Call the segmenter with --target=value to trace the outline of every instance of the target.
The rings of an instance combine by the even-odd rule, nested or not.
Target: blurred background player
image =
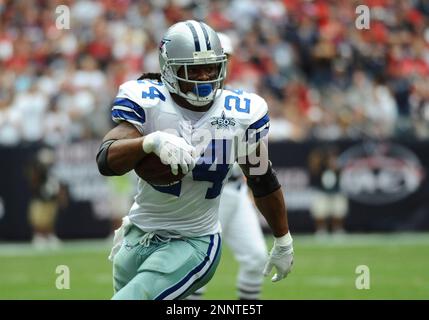
[[[340,185],[340,170],[338,160],[338,152],[335,147],[325,146],[314,151],[309,158],[309,165],[312,182],[312,184],[316,191],[310,210],[311,215],[315,221],[316,235],[321,236],[327,235],[329,230],[334,234],[338,235],[344,233],[344,220],[348,212],[348,198],[341,192]],[[331,227],[328,226],[331,221]]]
[[[244,300],[253,299],[259,299],[263,282],[263,271],[265,263],[267,259],[267,250],[265,241],[258,218],[258,213],[255,209],[249,195],[248,189],[241,170],[237,163],[233,165],[232,174],[221,195],[219,212],[219,216],[222,228],[222,234],[226,244],[231,248],[236,259],[239,263],[239,270],[237,278],[237,282],[238,298]]]
[[[55,224],[58,211],[58,196],[60,188],[59,183],[52,173],[51,168],[54,163],[55,157],[53,151],[48,148],[43,148],[38,151],[34,160],[31,164],[28,171],[31,191],[31,198],[28,210],[28,215],[33,234],[33,245],[38,249],[53,248],[57,248],[60,243],[59,239],[55,236]]]
[[[228,181],[225,185],[221,195],[219,211],[219,217],[222,228],[222,235],[225,242],[233,252],[235,258],[239,263],[239,270],[237,278],[237,290],[238,298],[242,300],[259,299],[260,297],[263,280],[263,271],[265,262],[267,258],[267,248],[258,218],[258,214],[250,198],[249,192],[242,172],[238,164],[235,163]],[[230,37],[224,33],[218,32],[218,35],[225,53],[228,59],[227,76],[231,67],[232,59],[234,51],[232,42]],[[207,288],[203,287],[190,296],[189,299],[200,299]]]

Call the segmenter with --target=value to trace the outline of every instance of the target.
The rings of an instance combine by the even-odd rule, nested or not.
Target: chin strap
[[[209,100],[196,100],[188,98],[186,98],[186,101],[190,103],[192,105],[198,107],[203,107],[209,104],[213,99]],[[187,96],[189,96],[188,94]]]
[[[214,92],[213,92],[207,97],[202,98],[198,96],[191,92],[188,92],[186,95],[186,101],[195,106],[204,106],[213,101],[214,99]]]

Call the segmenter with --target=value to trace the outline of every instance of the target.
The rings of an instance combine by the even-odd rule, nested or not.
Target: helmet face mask
[[[190,20],[184,22],[180,22],[169,28],[161,42],[159,56],[162,79],[169,91],[182,97],[195,106],[205,106],[211,102],[222,92],[224,80],[226,76],[226,68],[227,58],[223,51],[218,37],[215,31],[203,23]],[[206,80],[193,79],[190,75],[190,70],[200,67],[209,69],[214,64],[218,66],[218,71],[216,75]],[[183,91],[184,87],[189,90]]]

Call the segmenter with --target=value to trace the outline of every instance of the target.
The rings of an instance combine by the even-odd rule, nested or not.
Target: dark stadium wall
[[[349,210],[345,222],[346,231],[357,232],[380,232],[429,230],[429,183],[427,177],[429,166],[429,141],[405,141],[338,141],[334,143],[315,141],[304,143],[295,143],[287,142],[269,144],[269,152],[273,165],[277,172],[284,191],[288,206],[290,226],[297,232],[305,232],[314,231],[314,222],[309,212],[312,192],[315,188],[312,183],[308,166],[310,153],[323,149],[336,148],[339,154],[340,174],[342,185],[341,191],[348,196]],[[367,178],[358,175],[354,181],[346,177],[351,164],[360,164],[369,165],[359,169]],[[352,188],[349,184],[356,185],[360,184],[365,188],[361,192],[351,193]]]
[[[32,239],[32,229],[28,219],[28,209],[31,198],[31,193],[28,175],[28,168],[34,161],[37,152],[41,146],[34,144],[28,144],[12,148],[0,147],[0,164],[3,169],[0,181],[0,197],[3,209],[2,215],[0,215],[0,241],[4,240],[13,241],[25,241]],[[57,235],[61,238],[66,239],[91,238],[100,238],[107,237],[111,231],[110,220],[101,218],[95,215],[92,203],[85,201],[78,201],[69,196],[66,206],[59,209],[55,223]],[[89,153],[88,157],[89,159],[93,156]]]
[[[369,168],[358,167],[371,178],[366,181],[355,181],[375,192],[364,192],[349,194],[345,191],[349,199],[349,211],[345,221],[346,232],[381,232],[429,230],[429,186],[427,175],[429,168],[429,142],[409,141],[398,141],[377,143],[370,141],[341,141],[331,144],[312,141],[304,143],[278,142],[269,144],[269,153],[280,182],[283,186],[288,207],[290,224],[294,232],[314,232],[314,223],[309,212],[314,187],[309,170],[309,156],[316,150],[335,147],[344,163],[344,167],[356,169],[357,164],[374,162],[374,151],[381,162]],[[105,182],[96,170],[94,157],[97,141],[91,142],[75,143],[71,146],[75,159],[69,154],[65,154],[66,168],[81,167],[79,179],[75,177],[64,177],[77,192],[74,197],[70,192],[67,205],[59,211],[56,223],[56,231],[59,237],[65,239],[90,238],[103,238],[111,234],[109,215],[100,215],[100,200],[103,196]],[[35,145],[27,145],[14,148],[0,147],[0,164],[3,169],[0,181],[0,201],[2,205],[2,211],[0,215],[0,240],[30,240],[32,233],[27,216],[28,206],[30,199],[30,189],[26,170],[39,146]],[[79,192],[79,181],[86,181],[92,185]],[[381,187],[371,185],[371,181],[381,181]],[[85,199],[85,189],[93,194]],[[347,172],[342,169],[341,177],[347,177]],[[350,184],[349,178],[343,180]],[[100,192],[99,198],[93,196]]]

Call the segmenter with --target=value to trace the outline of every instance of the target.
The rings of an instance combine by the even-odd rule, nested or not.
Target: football
[[[152,153],[147,155],[144,159],[139,162],[134,169],[137,175],[144,180],[149,183],[158,186],[165,186],[180,181],[185,175],[181,171],[180,167],[177,175],[173,175],[171,171],[171,167],[162,163],[159,157],[156,154]]]

